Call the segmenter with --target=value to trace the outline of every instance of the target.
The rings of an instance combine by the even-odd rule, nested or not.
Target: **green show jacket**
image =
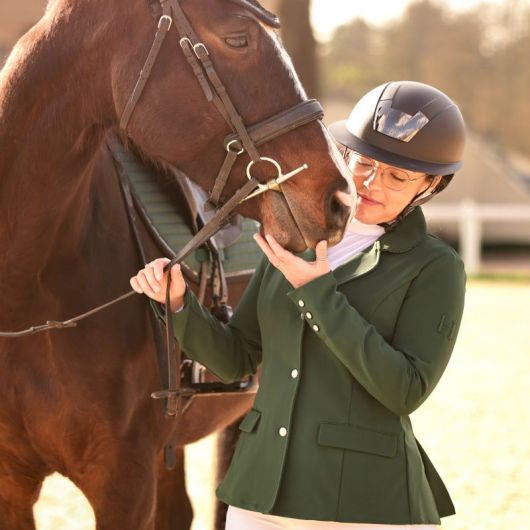
[[[465,290],[465,274],[462,261],[454,250],[427,232],[423,212],[418,207],[389,233],[336,269],[296,289],[263,258],[228,325],[217,321],[187,289],[184,309],[174,315],[175,335],[187,355],[201,362],[224,381],[234,381],[254,372],[262,364],[259,388],[253,407],[240,424],[241,435],[229,469],[216,493],[225,503],[249,510],[302,519],[381,524],[440,524],[440,517],[455,514],[453,503],[438,473],[415,437],[408,415],[419,407],[434,389],[449,361],[462,316]]]

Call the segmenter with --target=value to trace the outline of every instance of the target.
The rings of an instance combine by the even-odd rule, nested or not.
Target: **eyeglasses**
[[[400,191],[404,189],[409,182],[413,182],[425,177],[425,175],[415,178],[411,178],[409,174],[404,170],[392,166],[388,166],[384,168],[375,160],[371,158],[354,151],[348,150],[345,157],[349,168],[352,172],[354,178],[361,178],[364,180],[368,179],[375,175],[379,171],[383,185],[389,189],[396,191]]]

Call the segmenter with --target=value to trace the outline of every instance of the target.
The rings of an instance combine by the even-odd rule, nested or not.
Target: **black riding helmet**
[[[465,143],[465,124],[459,109],[455,103],[441,91],[426,84],[410,81],[388,82],[375,88],[362,97],[354,107],[348,119],[334,123],[328,128],[336,141],[347,148],[388,164],[413,171],[443,176],[442,180],[432,192],[426,196],[414,198],[400,216],[399,220],[417,206],[427,201],[447,186],[454,174],[463,164],[463,154]]]

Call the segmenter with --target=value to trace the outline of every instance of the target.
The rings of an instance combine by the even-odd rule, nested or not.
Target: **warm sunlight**
[[[356,17],[361,17],[373,24],[383,23],[391,19],[399,17],[412,0],[372,0],[368,2],[354,2],[350,0],[312,0],[312,22],[320,40],[327,40],[336,27]],[[458,11],[465,10],[479,4],[481,0],[440,0],[438,3]],[[489,0],[489,4],[500,4],[502,0]]]

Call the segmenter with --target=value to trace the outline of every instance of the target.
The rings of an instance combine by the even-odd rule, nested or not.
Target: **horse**
[[[128,279],[139,268],[111,156],[105,144],[109,134],[116,134],[146,160],[162,169],[178,168],[208,192],[214,187],[214,177],[230,149],[222,141],[234,131],[211,96],[212,82],[192,57],[210,60],[231,99],[242,124],[256,124],[308,100],[276,33],[277,19],[254,0],[84,0],[50,0],[42,19],[19,40],[0,73],[0,259],[0,330],[18,330],[42,321],[79,314],[128,290]],[[185,413],[173,419],[149,395],[161,385],[145,298],[135,297],[97,313],[71,329],[51,330],[18,338],[0,337],[0,529],[34,530],[33,507],[45,477],[55,471],[71,479],[84,494],[94,510],[98,530],[171,530],[189,527],[192,514],[186,495],[172,489],[182,483],[182,447],[233,422],[250,406],[252,395],[192,400]],[[347,190],[346,169],[324,126],[315,119],[267,139],[256,154],[247,140],[235,153],[237,159],[219,199],[222,205],[250,177],[265,182],[303,164],[297,175],[268,192],[240,203],[234,212],[255,219],[284,246],[298,252],[324,238],[333,243],[341,238],[350,210],[343,193]],[[175,434],[179,460],[176,479],[160,471],[162,449]],[[200,40],[200,44],[178,34],[179,8]],[[142,233],[149,259],[161,255],[146,233]],[[158,46],[156,61],[145,61]],[[168,37],[157,39],[163,30]]]

